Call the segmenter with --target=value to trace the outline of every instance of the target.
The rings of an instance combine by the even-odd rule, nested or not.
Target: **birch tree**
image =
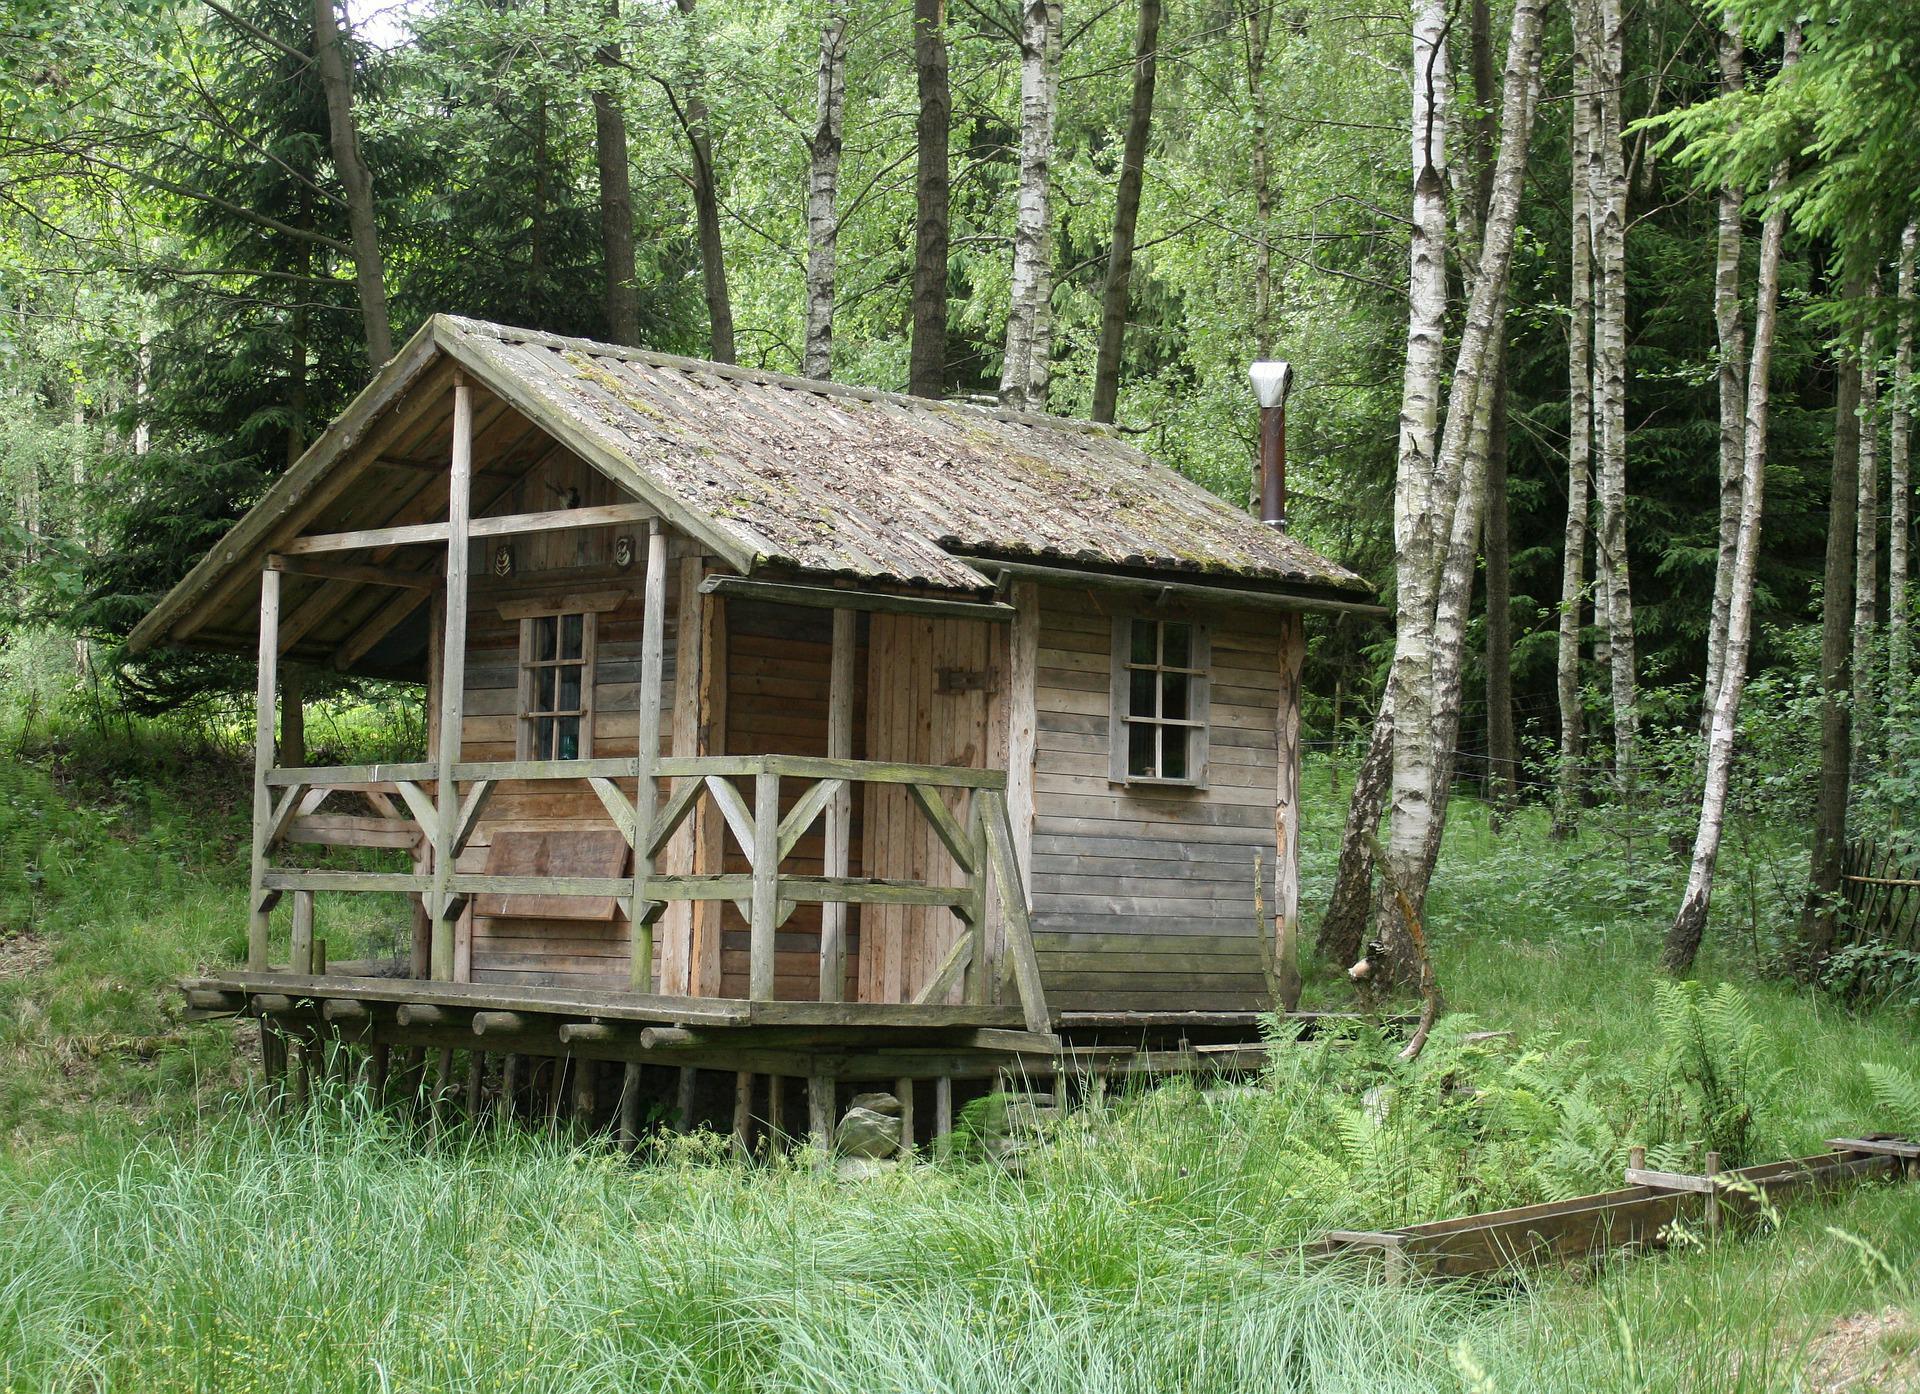
[[[848,20],[846,0],[832,0],[821,28],[815,121],[809,142],[810,165],[807,216],[808,241],[804,359],[804,375],[826,380],[832,376],[832,343],[839,222],[837,204],[839,172],[842,157],[845,90],[845,66]]]
[[[1861,777],[1864,761],[1871,752],[1875,730],[1874,643],[1878,614],[1877,598],[1879,501],[1878,482],[1878,371],[1877,338],[1870,323],[1860,336],[1860,437],[1854,567],[1854,611],[1851,637],[1852,777]],[[1878,271],[1869,278],[1868,299],[1878,299]]]
[[[387,305],[383,260],[376,226],[372,177],[362,154],[353,104],[350,73],[333,0],[313,0],[315,62],[320,74],[327,101],[331,153],[341,183],[348,214],[351,248],[369,366],[376,370],[392,356],[391,329]]]
[[[1763,225],[1758,264],[1752,352],[1743,389],[1742,459],[1734,559],[1727,592],[1727,624],[1720,655],[1721,683],[1713,695],[1708,731],[1704,788],[1686,888],[1663,948],[1663,967],[1676,974],[1688,971],[1695,960],[1706,926],[1724,825],[1738,714],[1747,676],[1769,439],[1770,367],[1776,337],[1782,253],[1787,215],[1776,199],[1789,174],[1785,164],[1776,169],[1772,182],[1773,205]],[[1790,67],[1797,59],[1798,31],[1789,35],[1783,65]],[[1724,256],[1726,203],[1722,188],[1721,250]],[[1733,315],[1739,317],[1736,259]],[[1718,329],[1723,347],[1728,339],[1724,320]],[[1716,266],[1716,313],[1721,285]],[[1721,398],[1723,410],[1727,400],[1723,381]]]
[[[1916,243],[1920,238],[1920,226],[1909,222],[1901,237],[1896,280],[1897,324],[1891,388],[1892,403],[1889,418],[1889,566],[1888,609],[1890,690],[1897,700],[1905,700],[1911,678],[1907,605],[1912,488],[1909,459],[1912,412],[1912,378]]]
[[[1567,500],[1556,660],[1556,690],[1560,724],[1559,758],[1552,829],[1557,837],[1571,836],[1576,828],[1581,790],[1581,763],[1585,755],[1584,722],[1580,662],[1585,598],[1593,416],[1592,349],[1593,298],[1591,189],[1588,172],[1593,123],[1592,80],[1577,2],[1570,107],[1570,284],[1568,340],[1569,425],[1567,453]]]
[[[1710,727],[1722,683],[1742,511],[1742,494],[1750,467],[1745,448],[1746,402],[1745,327],[1741,304],[1742,209],[1745,191],[1731,180],[1720,183],[1717,202],[1717,231],[1713,302],[1718,344],[1719,452],[1720,474],[1718,542],[1712,608],[1709,620],[1705,683],[1702,705],[1703,732]],[[1738,16],[1723,10],[1717,44],[1721,95],[1738,93],[1744,85],[1744,62]]]
[[[1025,0],[1020,30],[1021,66],[1021,156],[1010,302],[1000,386],[1001,401],[1012,408],[1046,409],[1051,353],[1052,248],[1051,181],[1062,15],[1060,0]]]
[[[1137,20],[1131,102],[1116,188],[1114,223],[1102,295],[1101,325],[1095,367],[1091,416],[1096,422],[1113,422],[1116,413],[1134,247],[1152,119],[1162,7],[1161,0],[1140,0]]]
[[[1624,74],[1624,22],[1620,0],[1587,0],[1591,80],[1596,90],[1598,122],[1591,134],[1590,178],[1596,277],[1593,354],[1597,463],[1598,547],[1604,558],[1605,614],[1613,714],[1615,779],[1623,791],[1631,782],[1638,728],[1635,665],[1635,639],[1627,538],[1626,341],[1625,252],[1627,185],[1622,127],[1622,89]]]

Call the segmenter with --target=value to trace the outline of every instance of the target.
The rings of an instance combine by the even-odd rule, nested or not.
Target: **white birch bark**
[[[1423,855],[1436,754],[1433,739],[1433,604],[1440,523],[1436,502],[1438,417],[1446,316],[1447,169],[1446,142],[1451,93],[1446,41],[1447,9],[1439,0],[1418,0],[1414,14],[1411,118],[1413,182],[1408,331],[1399,428],[1395,499],[1397,609],[1395,647],[1390,676],[1395,725],[1390,789],[1391,835],[1387,851],[1395,873],[1416,866]],[[1400,923],[1390,908],[1378,917],[1383,929]],[[1413,966],[1406,954],[1391,954],[1391,960]]]
[[[810,141],[804,375],[823,380],[832,377],[832,336],[835,301],[838,222],[837,201],[839,170],[842,158],[847,17],[846,0],[831,0],[821,31],[815,124]]]
[[[1714,308],[1719,354],[1718,368],[1720,481],[1718,546],[1712,607],[1707,640],[1706,678],[1702,703],[1702,733],[1709,727],[1722,679],[1746,467],[1744,447],[1746,346],[1740,295],[1743,189],[1728,183],[1719,189],[1714,295]],[[1744,85],[1744,67],[1739,19],[1731,11],[1723,12],[1718,44],[1721,94],[1737,93]]]
[[[1907,604],[1912,487],[1909,459],[1912,410],[1913,341],[1916,245],[1920,240],[1920,226],[1909,222],[1901,238],[1896,285],[1898,325],[1892,374],[1892,403],[1889,426],[1889,583],[1888,594],[1890,690],[1904,698],[1911,677]]]
[[[1511,264],[1538,91],[1545,0],[1518,0],[1515,6],[1503,80],[1501,135],[1479,262],[1456,360],[1442,447],[1442,473],[1458,474],[1459,483],[1448,527],[1435,601],[1433,698],[1435,755],[1421,858],[1409,881],[1405,868],[1397,867],[1404,889],[1417,906],[1423,904],[1443,832],[1461,712],[1467,629],[1483,518],[1492,412],[1497,396],[1493,382],[1503,337]],[[1444,461],[1457,452],[1462,463],[1450,470]]]
[[[1854,780],[1860,780],[1876,746],[1875,635],[1878,621],[1879,435],[1879,370],[1877,336],[1868,328],[1860,339],[1860,438],[1855,551],[1854,619],[1851,637],[1852,767]],[[1869,299],[1878,299],[1880,281],[1877,268],[1869,284]]]
[[[1589,527],[1592,424],[1592,227],[1587,164],[1592,137],[1591,77],[1576,6],[1570,121],[1570,156],[1571,260],[1568,345],[1569,412],[1567,498],[1556,668],[1556,690],[1560,717],[1559,768],[1556,780],[1554,830],[1557,836],[1571,836],[1577,825],[1585,728],[1580,666],[1583,611],[1587,588],[1585,564]]]
[[[1763,224],[1756,293],[1756,310],[1747,383],[1741,502],[1721,685],[1715,696],[1709,728],[1706,775],[1687,885],[1664,946],[1663,964],[1670,972],[1685,972],[1691,967],[1704,934],[1724,825],[1737,717],[1747,675],[1752,623],[1754,579],[1759,547],[1768,444],[1769,378],[1776,327],[1785,214],[1776,207]],[[1798,30],[1789,35],[1783,67],[1790,67],[1798,57]],[[1773,174],[1775,191],[1788,174],[1784,165]]]
[[[1010,304],[1000,390],[1002,400],[1013,408],[1045,410],[1050,364],[1052,287],[1050,181],[1058,84],[1058,57],[1061,38],[1061,6],[1058,0],[1025,0],[1021,26],[1022,79],[1021,159]]]
[[[1624,26],[1620,0],[1598,0],[1592,9],[1596,27],[1592,66],[1599,116],[1590,163],[1597,275],[1594,360],[1598,462],[1596,492],[1599,505],[1599,547],[1604,557],[1602,574],[1607,591],[1605,609],[1614,728],[1615,779],[1622,791],[1630,786],[1638,737],[1634,626],[1627,538],[1627,491],[1625,291],[1625,232],[1627,195],[1622,120]]]

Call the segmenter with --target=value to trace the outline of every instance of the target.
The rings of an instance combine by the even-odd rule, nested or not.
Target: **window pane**
[[[1128,774],[1136,776],[1152,777],[1155,773],[1155,739],[1157,728],[1151,724],[1139,723],[1128,723],[1127,729],[1128,743]]]
[[[582,709],[581,692],[583,667],[574,665],[559,668],[559,697],[557,710],[569,711]]]
[[[580,717],[563,717],[555,719],[556,739],[555,759],[568,760],[579,758]]]
[[[541,668],[534,671],[535,682],[534,711],[539,712],[551,711],[555,709],[555,668]]]
[[[1155,713],[1155,674],[1150,670],[1132,670],[1129,674],[1129,715],[1152,717]]]
[[[1189,777],[1188,762],[1189,732],[1181,728],[1162,728],[1162,764],[1159,772],[1162,777],[1170,779],[1184,779]]]
[[[579,659],[582,655],[584,616],[576,614],[562,617],[561,658]]]
[[[533,621],[534,627],[534,657],[536,661],[551,661],[555,656],[557,629],[557,618],[548,616],[537,618]]]
[[[1192,666],[1191,625],[1184,623],[1169,622],[1162,626],[1163,640],[1163,651],[1162,662],[1164,666],[1180,668]]]
[[[1168,673],[1161,676],[1161,716],[1168,719],[1184,720],[1189,718],[1189,696],[1191,679],[1183,674]]]
[[[543,760],[552,758],[554,721],[550,718],[543,718],[535,721],[535,735],[533,758]]]
[[[1132,623],[1130,661],[1137,664],[1153,664],[1156,658],[1156,621],[1135,619]]]

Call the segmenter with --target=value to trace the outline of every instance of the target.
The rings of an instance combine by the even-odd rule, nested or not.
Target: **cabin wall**
[[[1031,888],[1035,944],[1052,1009],[1221,1010],[1270,1008],[1254,896],[1256,854],[1261,865],[1269,913],[1274,905],[1277,718],[1281,686],[1279,621],[1232,611],[1180,616],[1207,624],[1212,648],[1209,777],[1206,789],[1130,788],[1110,781],[1109,749],[1112,598],[1042,588],[1037,663]]]
[[[461,758],[472,762],[518,759],[520,620],[502,616],[501,606],[564,596],[621,594],[616,607],[597,613],[590,755],[599,758],[631,757],[636,751],[647,542],[644,524],[533,534],[512,538],[513,574],[496,575],[496,539],[476,540],[471,573]],[[630,942],[627,921],[617,911],[605,918],[585,919],[471,913],[462,923],[456,951],[456,976],[483,983],[624,988],[630,973]],[[583,783],[507,782],[498,788],[458,864],[460,871],[485,872],[500,832],[606,831],[613,826],[599,800]],[[487,504],[486,513],[504,514],[625,501],[625,495],[597,471],[568,454],[542,464]],[[671,739],[680,566],[669,565],[660,748],[666,754]],[[630,537],[633,557],[625,567],[616,565],[616,539]],[[575,875],[621,875],[628,867],[576,869]],[[685,553],[690,543],[670,532],[670,557]]]

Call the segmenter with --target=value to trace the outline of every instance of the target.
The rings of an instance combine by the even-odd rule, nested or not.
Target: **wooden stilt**
[[[572,1116],[575,1127],[584,1134],[592,1129],[597,1112],[596,1071],[596,1062],[588,1059],[578,1059],[573,1062]]]
[[[771,1074],[767,1079],[768,1095],[767,1122],[767,1152],[770,1157],[784,1149],[786,1138],[785,1113],[786,1077]]]
[[[694,1125],[694,1113],[697,1070],[691,1066],[683,1066],[680,1071],[676,1101],[677,1107],[676,1130],[683,1133],[690,1132]]]
[[[287,1086],[286,1077],[287,1055],[285,1038],[267,1018],[260,1018],[260,1042],[263,1080],[270,1108],[278,1108],[283,1103]]]
[[[831,1151],[833,1131],[837,1120],[837,1091],[835,1078],[828,1076],[811,1076],[808,1080],[809,1134],[811,1142],[820,1149],[823,1155]]]
[[[952,1077],[940,1076],[934,1080],[933,1148],[936,1159],[943,1160],[951,1153],[952,1111]]]
[[[452,1073],[452,1049],[437,1051],[434,1062],[429,1106],[429,1124],[436,1133],[445,1121],[443,1115],[447,1102]]]
[[[1704,1223],[1709,1237],[1718,1237],[1722,1224],[1721,1210],[1717,1186],[1710,1185],[1704,1196]],[[1704,1173],[1710,1184],[1721,1170],[1721,1159],[1718,1151],[1710,1151],[1706,1156]]]
[[[402,1083],[403,1099],[406,1107],[417,1113],[421,1105],[421,1096],[425,1083],[425,1061],[424,1050],[419,1047],[409,1047],[403,1057]]]
[[[467,1118],[471,1121],[476,1121],[480,1118],[484,1079],[484,1054],[478,1050],[469,1052],[465,1102]]]
[[[754,1076],[751,1072],[741,1071],[735,1073],[733,1117],[733,1149],[736,1157],[744,1160],[751,1156],[752,1133],[752,1112]]]
[[[310,891],[293,891],[292,896],[292,918],[290,936],[289,970],[295,974],[308,975],[314,973],[314,894]]]
[[[915,1081],[909,1077],[898,1079],[895,1085],[895,1093],[900,1105],[901,1135],[900,1140],[900,1155],[909,1161],[914,1157],[916,1149],[915,1128]]]
[[[310,1074],[307,1044],[300,1036],[288,1036],[287,1049],[290,1107],[296,1111],[304,1109],[309,1099]]]
[[[390,1047],[384,1043],[376,1043],[370,1047],[368,1063],[367,1088],[371,1106],[378,1110],[384,1106],[390,1065]]]
[[[552,1060],[547,1108],[547,1128],[550,1133],[557,1133],[565,1096],[565,1085],[570,1061],[569,1057],[557,1057]]]
[[[516,1053],[510,1053],[505,1056],[502,1068],[500,1093],[496,1101],[495,1114],[497,1123],[503,1127],[513,1120],[522,1067],[522,1057]]]
[[[636,1062],[624,1065],[618,1114],[619,1142],[623,1150],[631,1154],[639,1144],[641,1068]]]

